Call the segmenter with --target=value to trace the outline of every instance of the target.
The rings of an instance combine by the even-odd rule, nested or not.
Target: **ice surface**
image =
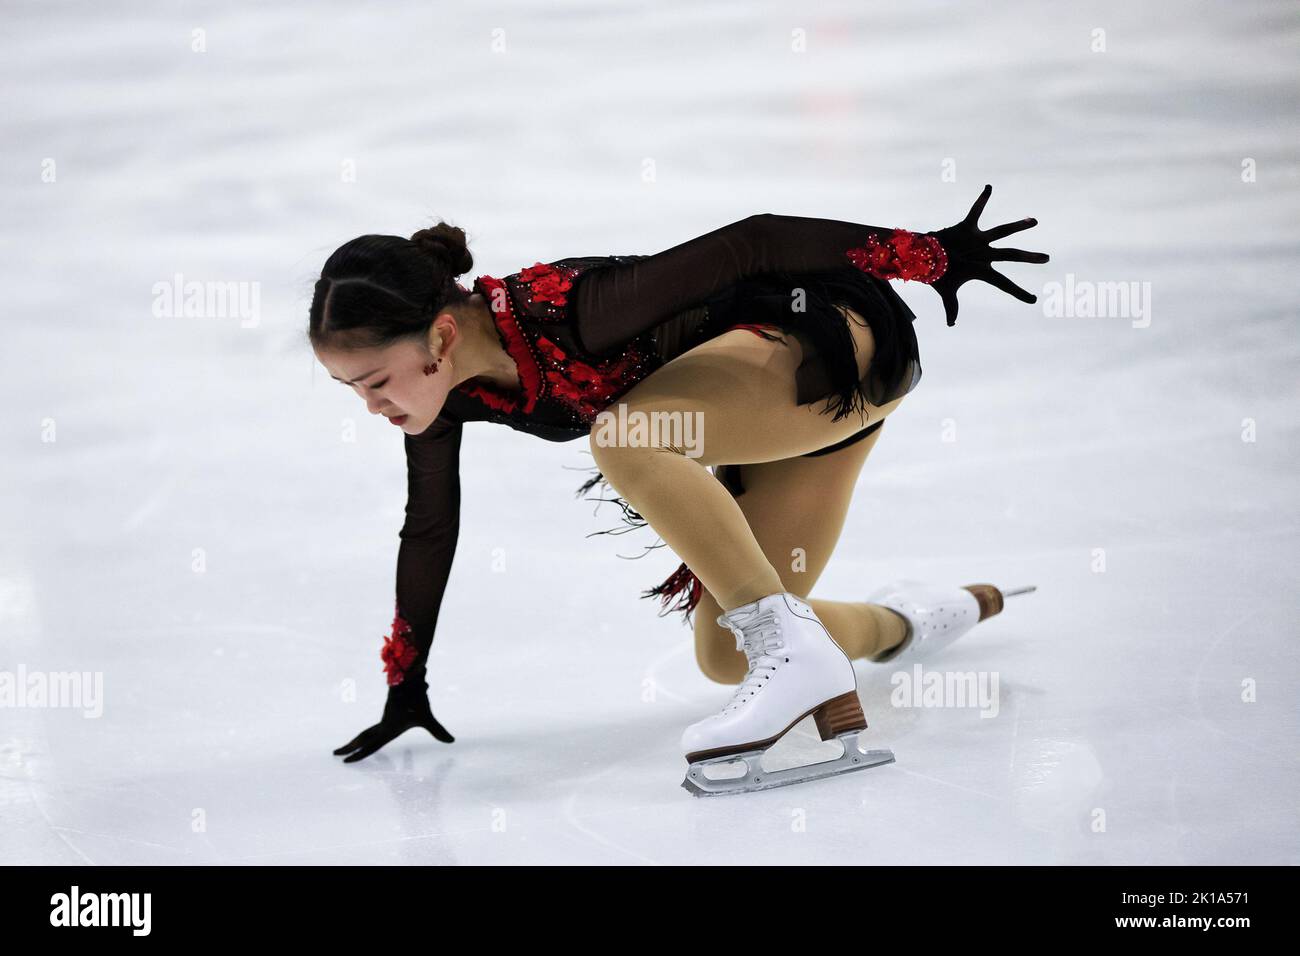
[[[1293,3],[602,4],[559,6],[388,4],[6,4],[0,51],[3,349],[0,492],[0,670],[102,674],[102,716],[65,708],[0,708],[0,860],[6,863],[1300,863],[1297,443],[1300,14]],[[432,663],[432,707],[458,740],[447,746],[413,732],[366,762],[345,766],[329,752],[378,717],[385,689],[377,650],[391,618],[393,570],[405,488],[400,434],[317,367],[303,337],[310,287],[328,251],[360,232],[406,233],[444,217],[468,229],[481,275],[570,255],[654,252],[757,211],[933,228],[959,219],[987,181],[995,185],[985,225],[1035,215],[1042,224],[1016,244],[1053,253],[1051,266],[1005,269],[1035,292],[1049,282],[1150,282],[1151,319],[1050,317],[986,287],[965,287],[958,326],[949,330],[929,288],[899,287],[917,312],[925,379],[889,422],[864,472],[839,552],[812,594],[849,600],[896,576],[1040,587],[954,646],[937,667],[998,675],[999,713],[891,706],[891,675],[911,665],[858,665],[871,746],[893,748],[897,763],[842,778],[742,797],[694,800],[681,789],[680,731],[731,694],[698,673],[687,629],[636,596],[677,566],[667,549],[630,561],[654,536],[584,537],[618,523],[616,509],[572,500],[590,462],[584,442],[557,446],[486,424],[466,431],[462,538]],[[176,276],[260,284],[258,319],[157,317],[153,289]]]

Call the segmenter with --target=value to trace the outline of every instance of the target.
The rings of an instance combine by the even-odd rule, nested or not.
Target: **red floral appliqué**
[[[539,350],[545,358],[558,365],[562,365],[568,361],[568,357],[565,352],[544,336],[538,336],[536,344]]]
[[[870,233],[865,246],[846,250],[846,255],[858,269],[885,280],[897,279],[933,283],[943,276],[947,268],[947,256],[937,238],[904,230],[894,230],[887,234]]]
[[[388,684],[394,686],[402,683],[408,670],[418,656],[418,650],[409,639],[412,629],[409,623],[400,615],[400,610],[395,607],[395,614],[392,624],[392,633],[385,637],[381,653]]]
[[[571,279],[562,273],[553,265],[538,262],[533,266],[520,270],[519,277],[529,285],[530,298],[531,302],[547,302],[556,306],[563,306],[567,304],[565,293],[571,289],[572,285]]]
[[[634,373],[639,356],[631,350],[617,361],[602,363],[598,368],[570,356],[544,336],[539,335],[536,340],[537,348],[547,366],[544,371],[551,395],[573,408],[585,420],[594,421],[596,415],[607,406],[615,394],[625,390],[634,380]]]
[[[489,385],[466,382],[456,388],[500,412],[530,416],[541,406],[556,405],[570,414],[575,425],[591,425],[599,413],[644,376],[655,363],[653,355],[640,344],[630,344],[617,358],[592,360],[592,356],[575,355],[539,330],[544,324],[560,325],[571,320],[563,308],[569,301],[562,293],[570,288],[579,270],[539,263],[519,272],[513,295],[499,294],[508,288],[506,281],[483,275],[475,280],[475,288],[501,307],[492,309],[493,318],[507,353],[515,360],[523,392],[507,394]],[[516,314],[520,301],[531,306],[541,302],[549,314],[545,319],[522,310]]]

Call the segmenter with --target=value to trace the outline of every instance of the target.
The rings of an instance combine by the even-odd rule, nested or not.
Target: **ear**
[[[443,311],[436,316],[429,329],[426,343],[431,355],[442,356],[459,338],[459,330],[455,315],[449,311]]]

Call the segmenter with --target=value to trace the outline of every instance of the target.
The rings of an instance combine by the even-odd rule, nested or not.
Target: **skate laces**
[[[739,622],[733,622],[724,615],[718,618],[718,622],[732,631],[736,639],[736,649],[745,651],[749,665],[746,676],[723,711],[724,713],[741,704],[753,694],[760,690],[783,659],[784,642],[776,609],[769,608]]]

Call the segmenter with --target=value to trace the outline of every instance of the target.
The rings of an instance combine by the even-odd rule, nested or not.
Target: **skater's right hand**
[[[356,762],[369,756],[409,729],[419,727],[427,730],[436,738],[445,743],[454,742],[454,737],[433,717],[427,697],[427,682],[414,675],[408,675],[403,682],[390,688],[382,718],[380,722],[364,730],[348,743],[332,752],[336,755],[348,754],[344,762]]]

